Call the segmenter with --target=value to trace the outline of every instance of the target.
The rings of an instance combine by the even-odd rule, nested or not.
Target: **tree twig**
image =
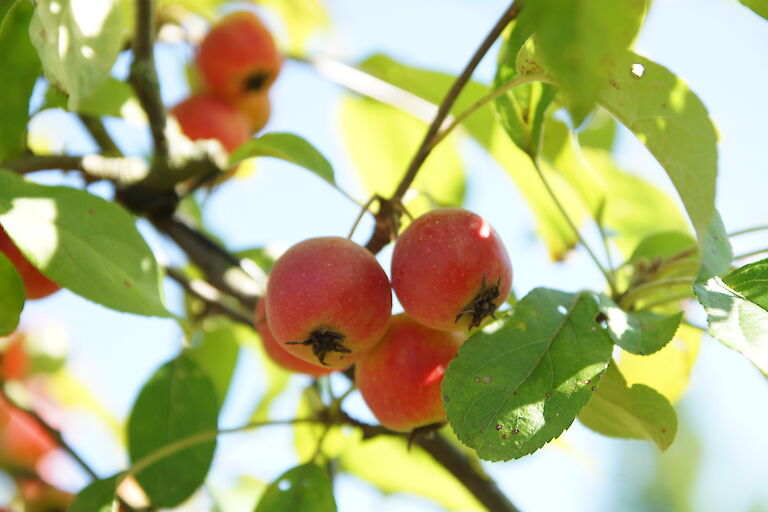
[[[374,232],[365,247],[375,255],[388,243],[396,233],[400,212],[399,204],[415,178],[419,170],[429,155],[432,149],[431,142],[441,127],[458,97],[482,59],[507,25],[518,15],[520,7],[518,3],[513,2],[505,11],[484,39],[442,100],[436,114],[394,194],[388,201],[381,201],[379,210],[376,215],[376,222]]]
[[[148,175],[149,169],[145,161],[137,157],[110,157],[99,155],[73,156],[58,155],[28,155],[0,163],[0,167],[22,174],[46,170],[76,170],[84,173],[92,178],[109,180],[119,184],[125,185],[139,182]]]
[[[182,272],[174,268],[166,268],[167,275],[182,286],[186,291],[204,302],[211,310],[225,315],[240,323],[253,327],[253,318],[231,307],[223,302],[222,294],[215,288],[205,281],[197,279],[193,280],[188,279]]]
[[[239,260],[201,232],[174,216],[155,216],[150,219],[157,229],[170,237],[205,274],[209,283],[220,290],[234,297],[249,310],[254,310],[257,300],[263,293],[264,284],[259,282],[242,267]]]
[[[416,444],[426,451],[439,463],[443,466],[460,482],[491,512],[520,512],[518,508],[501,492],[493,479],[489,477],[479,468],[457,447],[450,442],[443,436],[436,432],[431,436],[420,436],[415,440]]]
[[[78,114],[79,119],[101,150],[101,153],[106,156],[117,157],[122,156],[122,153],[107,131],[103,123],[99,118],[83,114]]]
[[[168,143],[165,135],[166,115],[160,94],[159,81],[154,61],[154,0],[136,0],[135,35],[132,44],[132,49],[134,58],[130,70],[129,81],[133,87],[140,103],[147,116],[152,135],[156,159],[165,160],[168,156]]]

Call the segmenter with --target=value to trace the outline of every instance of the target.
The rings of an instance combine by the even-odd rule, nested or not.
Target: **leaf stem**
[[[662,298],[656,301],[649,302],[644,304],[644,309],[651,309],[658,306],[670,303],[693,298],[690,293],[683,293],[679,294],[676,294]]]
[[[453,130],[470,116],[485,105],[509,91],[515,88],[529,83],[536,82],[547,81],[546,76],[542,74],[533,74],[529,75],[521,75],[503,84],[478,100],[465,110],[453,118],[453,120],[433,137],[429,144],[429,149],[432,150],[450,134]]]
[[[413,158],[392,198],[402,199],[415,178],[418,171],[430,153],[433,147],[431,141],[435,137],[457,99],[482,59],[507,25],[516,18],[519,11],[519,4],[512,2],[499,19],[477,49],[462,72],[456,79],[439,106],[438,110],[424,137],[421,144]]]
[[[148,119],[154,145],[155,154],[158,159],[165,161],[169,155],[168,142],[165,136],[166,115],[160,94],[159,81],[154,60],[154,37],[155,9],[154,0],[136,0],[135,35],[132,45],[132,49],[134,58],[130,70],[129,80]]]
[[[301,419],[281,420],[274,420],[249,423],[245,425],[238,427],[205,431],[177,440],[141,458],[133,464],[123,475],[121,479],[125,479],[129,476],[137,474],[148,467],[165,458],[191,447],[214,440],[220,435],[224,434],[235,433],[262,427],[269,426],[289,425],[301,423],[309,423],[318,422],[319,420],[312,418],[299,418]]]
[[[441,102],[435,115],[422,141],[392,197],[388,200],[381,202],[374,231],[365,247],[375,254],[391,241],[399,224],[400,211],[393,207],[393,203],[400,203],[432,149],[431,141],[437,134],[463,89],[470,79],[475,69],[508,24],[517,17],[520,9],[519,3],[513,1],[488,33],[472,56],[470,60],[450,88]]]
[[[78,114],[79,119],[101,150],[101,153],[106,156],[117,157],[123,156],[122,153],[107,131],[106,128],[100,118],[82,114]]]
[[[768,225],[759,225],[761,226],[756,226],[732,232],[727,235],[730,238],[750,233],[759,231],[768,230]]]
[[[620,297],[619,304],[622,309],[627,310],[641,297],[651,291],[662,289],[674,286],[685,285],[693,285],[693,277],[672,277],[674,278],[662,279],[641,284],[627,291],[624,295]]]
[[[756,250],[745,253],[740,255],[734,256],[733,260],[738,260],[747,258],[763,253],[768,252],[768,248],[764,248],[762,249]]]
[[[612,275],[606,270],[581,234],[578,228],[567,212],[552,188],[536,158],[531,158],[535,169],[542,183],[546,189],[550,197],[581,244],[585,249],[606,280],[612,293],[615,294],[617,290],[616,284]]]

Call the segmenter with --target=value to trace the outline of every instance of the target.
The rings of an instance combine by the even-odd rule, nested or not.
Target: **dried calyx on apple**
[[[497,233],[487,221],[475,213],[460,208],[445,208],[432,211],[414,220],[400,236],[395,246],[392,261],[392,283],[394,291],[406,312],[415,320],[431,328],[445,330],[466,330],[480,325],[487,317],[492,316],[510,293],[512,280],[512,268],[506,249]]]

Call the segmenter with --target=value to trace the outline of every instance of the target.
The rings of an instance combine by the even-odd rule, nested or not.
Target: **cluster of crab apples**
[[[218,140],[227,152],[231,152],[264,127],[270,116],[269,90],[279,73],[283,59],[278,51],[271,34],[254,13],[247,11],[238,11],[227,16],[213,26],[199,45],[195,59],[195,67],[202,87],[170,110],[183,132],[190,140],[213,139]]]
[[[391,265],[392,284],[372,253],[348,239],[333,237],[310,238],[291,247],[275,262],[268,281],[266,294],[255,310],[255,325],[261,336],[267,353],[280,365],[290,370],[317,376],[355,365],[355,382],[367,404],[381,424],[393,430],[405,431],[445,420],[440,387],[445,369],[472,328],[480,326],[506,299],[511,289],[512,269],[506,249],[495,230],[479,215],[460,208],[445,208],[432,211],[414,220],[396,241]],[[392,289],[406,312],[392,316]]]

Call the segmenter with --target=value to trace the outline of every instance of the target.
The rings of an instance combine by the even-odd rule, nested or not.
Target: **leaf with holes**
[[[494,461],[518,458],[533,452],[561,434],[572,422],[589,400],[611,358],[613,344],[606,330],[596,322],[599,310],[597,297],[588,291],[574,294],[537,287],[519,302],[510,316],[496,330],[474,334],[460,349],[456,357],[448,366],[443,383],[443,396],[448,419],[461,442],[477,451],[481,458]]]
[[[694,291],[708,315],[709,334],[728,346],[741,353],[755,365],[764,375],[768,376],[768,311],[762,307],[728,286],[720,277],[714,277],[705,282],[694,285]],[[740,288],[744,288],[744,283],[738,283]]]
[[[311,171],[324,180],[335,186],[335,181],[333,168],[326,158],[311,144],[300,136],[289,133],[275,133],[266,133],[258,138],[250,139],[235,150],[230,157],[230,165],[235,165],[247,159],[262,156],[278,158],[295,164]]]
[[[112,512],[116,496],[117,485],[121,475],[119,474],[108,478],[95,480],[78,492],[67,511],[69,512]]]
[[[285,472],[272,484],[267,489],[256,507],[255,512],[281,512],[290,511],[313,512],[333,512],[337,510],[330,478],[327,471],[314,463],[308,463],[293,468]]]
[[[647,0],[596,0],[582,1],[538,0],[527,5],[535,28],[535,40],[544,61],[561,86],[564,101],[570,112],[575,126],[579,126],[593,106],[599,95],[600,83],[609,77],[613,63],[620,59],[639,31],[647,8]]]
[[[28,31],[42,63],[45,75],[69,95],[68,108],[72,111],[77,111],[80,101],[91,94],[108,76],[122,48],[129,28],[130,18],[126,3],[119,0],[101,0],[97,2],[88,2],[69,0],[39,0]]]
[[[590,402],[579,414],[578,419],[587,427],[606,436],[633,439],[645,439],[655,443],[664,452],[673,442],[677,431],[677,416],[675,410],[665,397],[650,387],[640,384],[636,384],[630,387],[615,364],[610,364]]]
[[[768,310],[768,258],[763,260],[746,265],[731,272],[723,278],[724,283],[741,294],[747,299]]]
[[[183,439],[199,434],[216,432],[219,407],[215,387],[200,367],[187,355],[181,355],[162,366],[143,387],[133,406],[127,426],[129,455],[133,463]],[[175,508],[192,495],[203,483],[211,465],[216,446],[216,437],[178,451],[153,463],[135,475],[153,505],[162,508]]]
[[[4,254],[0,253],[0,291],[0,336],[5,336],[13,332],[16,328],[19,322],[20,315],[23,309],[25,301],[25,291],[23,282],[14,265]]]
[[[40,62],[30,41],[28,26],[34,10],[33,4],[24,0],[4,0],[3,4],[8,10],[0,23],[0,95],[3,99],[0,104],[0,162],[23,151],[26,144],[26,131],[29,115],[29,103],[32,92],[41,70]]]
[[[610,78],[601,89],[598,98],[598,103],[635,134],[649,150],[667,172],[681,198],[701,242],[705,239],[715,211],[714,207],[715,185],[717,174],[717,133],[703,103],[680,79],[664,67],[649,60],[628,52],[614,66]]]
[[[170,316],[163,304],[160,270],[152,252],[136,228],[132,217],[120,206],[84,191],[58,186],[45,186],[29,182],[15,174],[0,169],[0,222],[28,260],[56,283],[87,299],[119,311],[143,315]]]
[[[670,315],[665,315],[647,311],[638,311],[628,312],[623,310],[606,295],[600,295],[600,309],[605,316],[608,332],[614,342],[623,349],[631,353],[641,355],[650,355],[662,349],[674,337],[682,318],[682,312]]]

